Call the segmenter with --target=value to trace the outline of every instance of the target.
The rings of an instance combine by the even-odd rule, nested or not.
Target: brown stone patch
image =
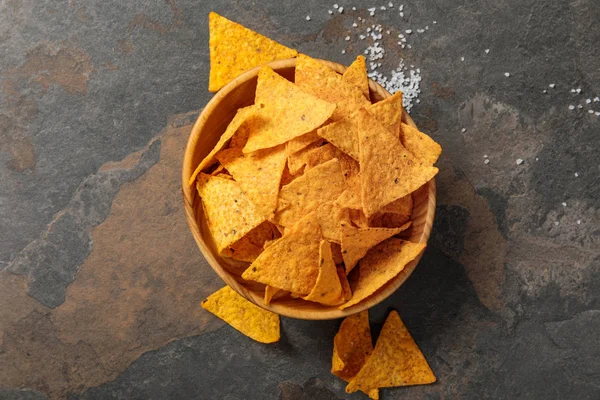
[[[509,245],[500,233],[495,216],[491,211],[485,198],[478,196],[473,187],[467,179],[458,175],[453,164],[442,163],[437,181],[443,183],[438,186],[438,200],[440,204],[459,205],[469,210],[470,217],[464,239],[464,248],[458,260],[464,265],[468,277],[471,281],[481,303],[490,310],[499,314],[505,314],[505,306],[502,294],[505,276],[504,265]]]
[[[175,0],[166,0],[173,15],[173,22],[167,25],[166,25],[154,20],[143,13],[137,13],[128,25],[130,29],[138,28],[151,30],[164,35],[174,28],[183,25],[183,12],[181,8]]]
[[[135,48],[133,44],[134,43],[127,39],[121,39],[123,40],[119,40],[118,45],[119,51],[126,55],[130,55],[133,52]]]
[[[433,91],[435,96],[441,99],[448,99],[453,97],[455,93],[456,92],[452,89],[448,87],[443,87],[439,86],[437,82],[433,82],[432,85]]]
[[[189,114],[173,120],[157,139],[161,141],[161,160],[137,180],[124,185],[114,199],[110,214],[105,222],[95,228],[92,234],[94,246],[90,255],[80,268],[76,279],[68,289],[65,303],[53,310],[47,309],[27,296],[25,278],[0,272],[0,366],[0,387],[29,387],[43,392],[53,399],[65,398],[68,392],[78,392],[114,379],[144,352],[158,348],[175,339],[198,334],[221,325],[198,305],[208,295],[223,284],[202,258],[187,225],[182,206],[180,183],[181,160],[191,127]],[[118,168],[120,164],[115,163],[109,168]],[[124,159],[124,166],[132,161]]]

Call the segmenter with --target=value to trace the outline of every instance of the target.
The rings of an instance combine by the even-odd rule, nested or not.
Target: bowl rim
[[[407,280],[418,264],[424,252],[422,252],[412,261],[396,276],[373,294],[357,304],[344,310],[334,307],[325,307],[321,310],[296,308],[275,302],[265,305],[263,299],[263,295],[245,287],[223,268],[202,236],[196,217],[194,201],[196,195],[195,185],[189,185],[188,182],[197,165],[192,165],[192,158],[201,133],[208,118],[224,98],[241,84],[257,77],[262,66],[258,66],[240,75],[222,88],[213,96],[202,110],[191,130],[185,150],[182,168],[182,194],[186,218],[192,234],[204,258],[221,279],[243,297],[262,308],[287,317],[309,320],[327,320],[347,317],[375,306],[389,297]],[[436,192],[435,177],[418,190],[425,190],[427,197],[427,206],[423,231],[418,238],[418,243],[427,243],[430,236],[435,214],[436,202]],[[272,61],[266,64],[276,72],[281,69],[295,68],[296,58]],[[369,89],[384,98],[391,97],[390,93],[375,81],[369,79]],[[326,60],[319,60],[338,72],[342,74],[346,67],[340,64]],[[416,128],[416,124],[403,107],[402,121]]]

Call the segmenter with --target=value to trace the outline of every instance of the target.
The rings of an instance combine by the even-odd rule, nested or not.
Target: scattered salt
[[[583,107],[580,103],[578,106],[579,109],[583,108]]]
[[[600,97],[596,97],[592,100],[595,102],[599,102],[600,101]]]
[[[399,11],[403,11],[404,6],[402,3],[399,7]]]
[[[506,77],[510,77],[510,73],[509,72],[505,72],[504,74]]]
[[[556,221],[553,223],[557,226],[560,224],[558,223],[560,222]]]
[[[437,24],[437,20],[436,22],[434,19],[433,24]]]
[[[485,49],[485,53],[488,54],[489,54],[490,50],[491,49]]]
[[[466,128],[462,128],[461,131],[462,133],[466,132]]]
[[[425,28],[425,30],[428,30],[429,28],[428,24]]]
[[[353,23],[352,25],[353,27],[357,27],[358,26],[357,23]]]
[[[587,100],[586,98],[586,104],[590,104],[592,101],[592,100],[588,98]]]
[[[549,92],[545,89],[544,88],[543,93],[547,93]]]
[[[575,174],[574,172],[574,176],[577,177],[580,175],[576,172]]]
[[[569,105],[568,109],[569,107],[569,110],[574,110],[575,108],[575,106],[573,105]]]
[[[356,7],[352,7],[352,10],[355,11],[356,11]]]
[[[588,113],[593,114],[594,114],[594,110],[590,110],[592,109],[588,110]]]
[[[332,10],[328,10],[328,12],[331,16],[333,13],[333,11]]]
[[[581,220],[577,220],[577,224],[580,225],[581,224]]]
[[[388,5],[391,9],[393,7],[393,3],[391,2],[389,2]]]
[[[461,57],[461,61],[464,62],[465,58],[463,57]]]
[[[556,84],[555,86],[555,83],[551,83],[553,84],[549,84],[550,89],[551,88],[555,88]]]
[[[488,158],[488,155],[485,155],[482,157],[487,158]]]
[[[376,8],[377,7],[371,7],[373,8],[369,8],[368,10],[370,14],[370,16],[374,16]]]
[[[343,13],[344,8],[343,7],[339,7],[338,11],[339,13]]]
[[[347,52],[344,50],[342,50],[341,53],[344,54]]]
[[[386,33],[387,34],[389,35],[391,32],[390,30],[387,30]]]
[[[563,202],[561,203],[563,207],[566,207],[567,205],[567,203],[565,202]]]
[[[385,6],[381,6],[380,9],[385,11],[386,9],[386,7]]]
[[[596,111],[595,114],[596,116],[600,116],[600,111]]]
[[[407,34],[411,34],[413,32],[411,31],[413,30],[409,29],[405,31]]]
[[[310,21],[311,19],[309,15],[307,15],[306,18],[307,21]]]
[[[484,162],[484,164],[489,164],[490,162],[490,160],[489,159],[485,159]]]
[[[521,165],[523,163],[523,159],[520,159],[520,158],[516,160],[516,164],[519,165]]]
[[[363,40],[367,37],[364,35],[359,35],[359,39],[362,40]]]
[[[332,6],[336,9],[339,7],[337,3]]]
[[[351,40],[350,39],[350,36],[346,36],[345,39],[347,41]]]
[[[404,13],[402,12],[399,13],[400,17],[404,17]]]
[[[581,88],[577,88],[576,91],[578,94],[581,93],[582,89]]]

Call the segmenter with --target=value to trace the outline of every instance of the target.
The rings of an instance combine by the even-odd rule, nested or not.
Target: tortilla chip
[[[232,135],[228,148],[243,148],[247,142],[252,127],[251,124],[242,124],[236,132]]]
[[[322,238],[320,226],[315,213],[310,213],[285,232],[282,237],[268,246],[242,275],[243,279],[256,281],[285,290],[307,296],[315,285],[319,272],[319,249]]]
[[[391,228],[395,228],[400,227],[404,225],[410,221],[410,216],[396,213],[376,213],[371,219],[368,225],[372,227]]]
[[[234,328],[245,335],[261,343],[270,343],[277,342],[280,338],[280,328],[279,315],[265,310],[247,300],[234,291],[231,287],[226,286],[214,293],[201,303],[202,307],[226,322]]]
[[[228,126],[225,132],[221,136],[218,142],[208,155],[202,160],[190,178],[188,182],[190,186],[193,185],[199,173],[216,162],[214,155],[224,148],[227,143],[246,121],[256,116],[256,108],[253,106],[249,106],[238,110],[236,114]]]
[[[277,59],[291,58],[297,56],[297,51],[282,45],[243,26],[227,19],[213,12],[209,12],[209,26],[210,38],[209,42],[210,54],[210,66],[209,91],[215,92],[242,73],[257,66],[265,64]]]
[[[346,189],[335,202],[337,206],[349,209],[356,210],[362,210],[362,205],[360,197],[360,194],[355,193],[355,191],[351,189]],[[351,217],[352,219],[352,214]]]
[[[353,115],[329,124],[322,127],[317,130],[318,135],[322,137],[329,142],[356,160],[359,160],[359,145],[357,137],[357,122],[358,120],[356,115]]]
[[[315,285],[308,296],[303,297],[305,300],[319,303],[326,305],[338,305],[343,302],[343,289],[337,274],[337,269],[332,256],[331,245],[326,240],[322,240],[320,244],[319,255],[319,273]]]
[[[379,228],[356,228],[349,225],[351,224],[342,224],[341,237],[342,254],[347,274],[353,269],[358,261],[365,256],[372,247],[408,228],[408,225],[393,229]]]
[[[243,152],[247,153],[266,148],[271,148],[314,130],[324,123],[332,114],[336,106],[301,90],[294,84],[276,73],[269,66],[263,66],[259,72],[255,100],[255,105],[261,118],[260,123],[253,126]]]
[[[337,199],[344,189],[345,184],[341,169],[340,163],[336,158],[325,163],[319,165],[309,170],[303,175],[297,178],[287,185],[282,187],[279,194],[278,208],[274,218],[275,223],[287,227],[293,225],[307,214],[315,210],[325,204],[330,203]]]
[[[334,343],[331,372],[345,381],[349,382],[355,377],[371,355],[373,351],[372,339],[369,324],[368,311],[366,310],[345,318],[334,338]],[[378,399],[378,389],[376,388],[366,392],[373,399]]]
[[[432,165],[436,162],[440,155],[442,150],[441,146],[437,143],[429,136],[424,133],[419,131],[418,129],[406,124],[401,124],[400,135],[400,139],[403,145],[413,154],[419,159],[428,164]]]
[[[366,216],[370,217],[384,206],[411,193],[433,178],[438,172],[437,168],[427,165],[407,151],[398,139],[377,121],[377,119],[365,110],[359,111],[360,175],[362,190],[361,195],[363,210]]]
[[[380,212],[387,213],[394,213],[408,216],[412,215],[413,203],[412,195],[407,195],[392,202],[381,209]]]
[[[242,189],[248,197],[254,204],[261,214],[267,215],[267,218],[271,218],[277,206],[277,202],[281,179],[286,162],[287,157],[284,144],[271,149],[260,150],[249,154],[244,154],[241,148],[232,148],[221,151],[215,156],[225,167],[239,184]]]
[[[365,215],[361,208],[360,210],[354,209],[350,209],[349,212],[351,223],[360,228],[369,228],[370,226],[369,220]]]
[[[346,175],[352,173],[353,165],[349,164],[349,162],[357,164],[356,162],[331,144],[327,143],[328,144],[314,146],[310,146],[289,156],[288,159],[288,164],[291,173],[296,174],[306,167],[305,170],[310,169],[318,165],[338,157],[342,171]],[[358,165],[356,165],[356,174],[358,171]]]
[[[364,96],[359,88],[343,79],[338,73],[319,61],[302,54],[298,54],[295,71],[295,82],[301,89],[330,103],[336,103],[336,108],[331,118],[334,121],[349,117],[356,111],[362,107],[370,105],[370,103]]]
[[[360,89],[367,100],[371,99],[370,98],[369,87],[369,83],[367,73],[365,56],[359,55],[355,60],[346,70],[343,74],[343,79],[348,82],[352,84]]]
[[[359,118],[359,113],[355,113],[339,121],[323,126],[317,130],[317,134],[322,137],[347,154],[356,160],[359,160],[358,120]],[[402,94],[399,92],[386,99],[371,105],[371,103],[364,108],[377,119],[379,123],[394,133],[394,135],[398,135],[403,111],[402,106]]]
[[[239,240],[266,220],[266,215],[260,213],[259,211],[244,193],[238,183],[234,181],[201,173],[197,183],[197,189],[202,201],[207,224],[217,247],[219,253]]]
[[[363,391],[378,388],[427,384],[435,382],[436,378],[423,355],[396,311],[394,310],[389,315],[382,329],[374,350],[364,366],[350,382],[346,389],[347,394],[359,390]]]
[[[316,147],[320,146],[323,142],[322,138],[318,134],[317,136],[316,129],[310,132],[292,139],[286,143],[286,151],[289,156],[304,149],[308,147]]]
[[[265,305],[269,305],[275,296],[281,292],[285,292],[280,289],[267,285],[266,285],[265,289],[264,302]]]
[[[336,265],[343,263],[343,259],[341,251],[341,245],[337,243],[333,242],[331,245],[332,256]]]
[[[280,188],[286,185],[287,185],[294,180],[297,176],[291,174],[289,170],[287,163],[282,174],[280,185]]]
[[[338,277],[342,286],[343,292],[343,300],[346,301],[350,300],[352,297],[352,292],[345,270],[342,266],[337,266],[337,269]]]
[[[341,224],[349,224],[350,220],[348,209],[338,207],[334,202],[330,202],[319,205],[315,211],[321,227],[323,237],[328,240],[335,243],[341,243]]]
[[[416,258],[424,249],[426,245],[422,243],[414,243],[395,238],[391,238],[372,248],[360,262],[359,273],[357,284],[354,290],[352,299],[339,308],[344,309],[350,307],[360,302],[374,293],[385,284],[401,272],[407,264]]]
[[[210,171],[210,175],[215,176],[222,174],[228,174],[228,173],[223,166],[224,165],[219,164],[211,173]]]
[[[276,239],[281,236],[275,226],[266,220],[232,245],[224,249],[220,254],[223,256],[242,261],[250,262],[254,261],[263,250],[266,243]]]

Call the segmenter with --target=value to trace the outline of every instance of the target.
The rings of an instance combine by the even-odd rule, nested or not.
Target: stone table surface
[[[411,113],[417,124],[443,145],[444,152],[439,162],[437,215],[430,244],[417,270],[403,287],[369,313],[376,336],[389,309],[397,308],[439,379],[430,386],[383,390],[383,399],[600,399],[600,118],[600,101],[600,9],[597,0],[456,0],[405,0],[401,17],[398,0],[363,3],[339,0],[344,12],[317,0],[213,1],[0,0],[0,399],[360,399],[363,394],[345,395],[344,383],[329,373],[332,339],[341,321],[311,322],[282,318],[282,341],[268,346],[251,341],[199,307],[200,301],[223,285],[200,255],[185,221],[180,192],[180,171],[183,151],[192,123],[211,96],[206,87],[209,68],[207,14],[213,10],[312,56],[349,64],[372,40],[359,38],[367,26],[381,24],[385,56],[377,70],[388,76],[401,60],[421,78],[421,94]],[[398,46],[398,33],[404,33],[411,48]]]

